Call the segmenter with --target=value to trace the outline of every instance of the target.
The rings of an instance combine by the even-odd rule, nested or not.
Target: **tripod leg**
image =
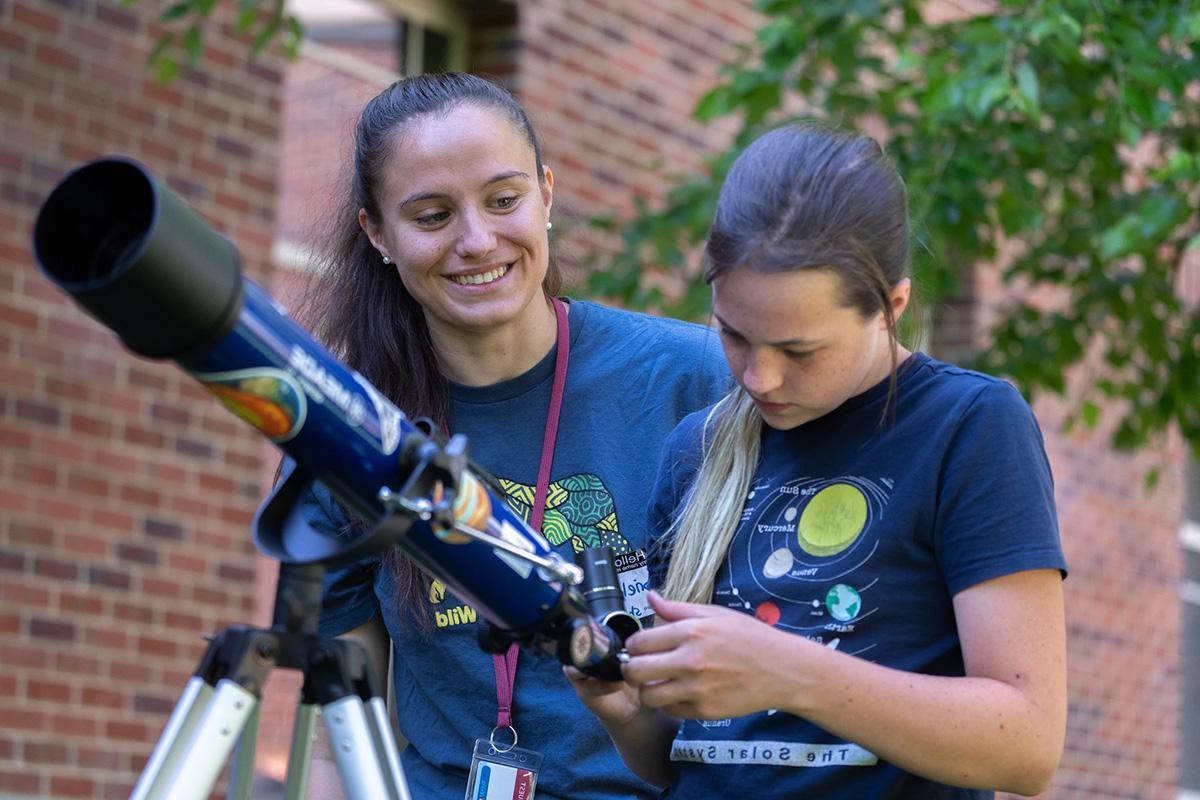
[[[132,794],[130,800],[148,800],[155,791],[161,792],[163,774],[171,771],[178,756],[178,743],[190,739],[197,723],[203,715],[212,695],[212,688],[199,677],[192,677],[187,684],[143,770]]]
[[[256,703],[239,736],[234,750],[229,777],[227,797],[233,800],[250,800],[254,769],[254,763],[261,708],[261,703]]]
[[[409,798],[407,785],[399,759],[399,753],[390,722],[390,717],[386,702],[378,697],[372,697],[368,703],[367,714],[381,768],[387,771],[393,783],[398,787],[400,796],[404,800]]]
[[[214,690],[198,677],[193,677],[157,745],[146,770],[135,787],[131,800],[206,800],[244,725],[259,704],[256,697],[233,681],[222,679]]]
[[[395,741],[387,722],[385,701],[377,697],[370,700],[370,714],[359,696],[351,695],[322,706],[322,711],[330,738],[331,745],[347,797],[354,798],[388,798],[392,800],[412,800],[399,764]]]
[[[303,800],[306,792],[310,761],[313,744],[313,736],[317,707],[312,704],[300,702],[297,706],[288,758],[285,791],[285,800]]]

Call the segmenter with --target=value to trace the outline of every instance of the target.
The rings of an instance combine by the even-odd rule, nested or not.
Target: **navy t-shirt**
[[[764,427],[759,465],[728,555],[716,578],[713,602],[754,616],[778,628],[875,663],[917,673],[954,676],[965,674],[951,597],[979,582],[1024,570],[1066,567],[1059,540],[1051,475],[1039,429],[1027,404],[1008,383],[915,354],[902,366],[893,405],[883,418],[889,382],[885,381],[820,418],[786,432]],[[942,786],[910,774],[794,715],[769,710],[736,719],[683,722],[672,745],[673,784],[666,797],[989,798],[993,793]],[[655,541],[664,531],[695,473],[706,411],[689,416],[670,436],[650,512]],[[661,585],[665,567],[652,546],[652,584]]]
[[[632,563],[647,545],[645,513],[663,440],[683,416],[716,400],[730,385],[717,335],[701,326],[608,308],[588,301],[570,302],[570,359],[543,528],[544,536],[570,561],[572,550],[600,544],[612,546]],[[492,656],[481,651],[476,637],[483,618],[439,582],[432,585],[426,613],[432,630],[424,631],[395,612],[393,578],[375,557],[327,575],[321,633],[334,636],[382,615],[394,644],[394,691],[400,729],[410,742],[401,759],[414,798],[462,798],[475,739],[486,738],[496,722],[497,700]],[[537,784],[537,797],[576,800],[651,797],[658,793],[634,777],[622,763],[602,727],[579,702],[556,659],[519,652],[512,720],[521,745],[546,756]],[[537,366],[514,379],[486,387],[451,386],[451,431],[467,435],[470,456],[502,482],[510,505],[528,520],[539,463],[555,357],[553,349]],[[310,522],[319,530],[334,534],[345,525],[345,515],[322,489],[308,506]],[[647,573],[643,556],[640,567],[621,573],[629,610],[648,613],[645,591]]]

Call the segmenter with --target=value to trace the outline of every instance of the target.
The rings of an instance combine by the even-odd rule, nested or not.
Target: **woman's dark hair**
[[[705,253],[705,281],[710,283],[728,271],[745,268],[765,272],[817,269],[829,270],[840,278],[844,304],[859,311],[866,319],[883,312],[893,344],[897,340],[896,325],[888,294],[908,273],[910,236],[905,187],[902,179],[876,140],[818,123],[805,123],[776,129],[758,138],[737,158],[723,184]]]
[[[374,223],[382,222],[380,203],[389,161],[397,139],[409,125],[431,115],[444,115],[463,105],[495,109],[507,116],[532,149],[539,184],[545,184],[539,140],[526,113],[509,91],[485,79],[465,73],[420,74],[394,82],[366,104],[357,122],[352,167],[330,227],[315,277],[304,299],[300,316],[335,355],[366,378],[411,418],[427,417],[443,430],[448,426],[449,388],[439,369],[422,306],[408,293],[394,266],[386,264],[358,223],[361,208]],[[403,610],[419,612],[430,582],[412,561],[393,548],[384,559],[396,576],[397,600]],[[552,257],[542,288],[550,297],[561,289],[561,275]],[[414,618],[427,625],[427,614],[413,613]]]

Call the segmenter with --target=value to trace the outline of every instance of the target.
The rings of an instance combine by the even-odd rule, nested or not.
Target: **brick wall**
[[[36,209],[57,180],[72,166],[102,153],[122,152],[140,159],[237,244],[249,274],[266,278],[274,207],[281,63],[274,56],[247,65],[245,44],[229,36],[226,18],[209,34],[203,71],[185,70],[170,88],[150,81],[143,63],[160,30],[149,21],[162,6],[128,9],[118,0],[0,0],[0,642],[0,796],[125,797],[205,645],[202,637],[254,613],[255,558],[247,528],[261,492],[265,450],[258,440],[172,364],[143,361],[126,353],[103,327],[85,316],[33,268],[29,242]]]

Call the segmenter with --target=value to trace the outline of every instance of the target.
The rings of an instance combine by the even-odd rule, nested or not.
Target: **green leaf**
[[[187,16],[192,10],[192,3],[188,0],[184,0],[181,2],[177,2],[164,9],[160,14],[159,19],[163,22],[170,22]]]
[[[184,48],[186,53],[188,65],[194,68],[198,63],[204,47],[203,42],[203,37],[199,25],[193,25],[187,29],[184,39]]]
[[[1080,415],[1085,425],[1089,429],[1094,429],[1098,421],[1099,413],[1099,408],[1094,402],[1086,401],[1082,405],[1080,411]]]
[[[1022,61],[1016,69],[1017,85],[1020,94],[1027,100],[1033,109],[1038,109],[1040,101],[1038,77],[1033,68],[1027,61]]]
[[[170,84],[174,79],[178,72],[178,64],[175,59],[165,55],[159,58],[155,65],[156,76],[159,83],[166,85]]]
[[[975,119],[979,120],[986,116],[995,104],[1008,93],[1009,85],[1008,81],[1003,75],[995,75],[985,79],[972,94],[970,102],[970,112]]]
[[[257,19],[257,11],[253,8],[243,8],[238,14],[235,25],[235,32],[240,35],[249,31]]]

